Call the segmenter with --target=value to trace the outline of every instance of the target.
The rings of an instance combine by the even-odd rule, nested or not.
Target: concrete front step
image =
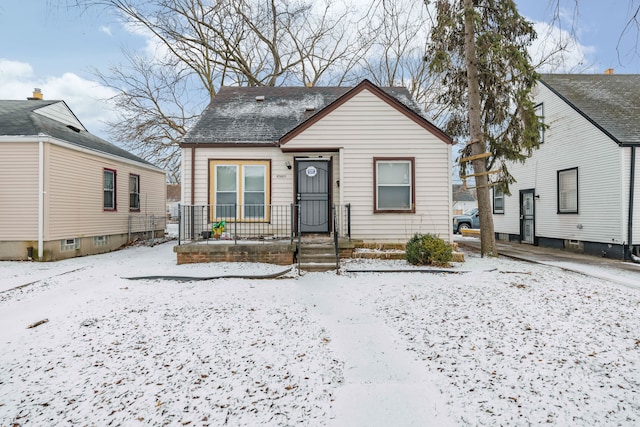
[[[311,272],[317,272],[336,271],[336,265],[335,261],[332,263],[310,262],[300,263],[300,269],[304,271]]]

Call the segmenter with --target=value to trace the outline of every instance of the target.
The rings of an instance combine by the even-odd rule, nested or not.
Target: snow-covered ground
[[[125,277],[160,275],[201,276],[274,273],[284,268],[265,264],[219,264],[175,265],[174,242],[150,247],[132,247],[118,252],[51,263],[0,262],[0,426],[85,425],[334,425],[338,426],[507,425],[639,425],[640,417],[640,290],[550,267],[504,259],[482,259],[467,253],[467,262],[453,266],[459,274],[407,273],[349,273],[345,270],[411,268],[403,261],[353,261],[344,263],[343,274],[328,273],[290,274],[271,280],[225,279],[202,281],[129,280]],[[48,322],[32,328],[26,327],[46,318]]]

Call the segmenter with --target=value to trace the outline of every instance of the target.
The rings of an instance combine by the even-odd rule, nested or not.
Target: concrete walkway
[[[497,245],[499,254],[508,257],[525,261],[548,265],[613,282],[625,286],[640,289],[640,264],[576,253],[565,250],[536,246],[514,242],[498,241]],[[455,240],[462,249],[480,252],[480,242],[479,238],[456,236]]]
[[[307,305],[309,313],[328,331],[332,339],[330,344],[339,359],[344,361],[344,383],[336,392],[334,405],[336,417],[327,424],[331,426],[369,427],[382,426],[449,426],[455,425],[447,416],[447,406],[438,390],[434,387],[425,368],[415,361],[412,353],[398,345],[399,341],[394,332],[375,316],[374,304],[358,302],[366,291],[355,286],[345,286],[337,276],[335,281],[327,281],[327,275],[319,276],[316,281],[310,274],[300,288],[302,301]]]

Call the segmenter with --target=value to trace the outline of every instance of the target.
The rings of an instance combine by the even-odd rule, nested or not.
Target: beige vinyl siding
[[[98,236],[128,233],[128,215],[148,215],[153,214],[159,217],[164,217],[166,209],[165,174],[136,166],[113,157],[104,157],[55,145],[48,144],[46,150],[48,177],[45,184],[45,240],[93,236]],[[103,172],[104,168],[116,170],[116,212],[103,211]],[[136,174],[140,176],[140,212],[129,212],[129,174]]]
[[[287,149],[311,149],[315,147],[343,148],[341,189],[344,203],[352,203],[352,236],[359,239],[385,241],[404,241],[415,232],[434,233],[446,239],[451,240],[451,146],[424,129],[405,115],[365,89],[286,144]],[[374,157],[415,157],[415,213],[374,213],[374,185],[373,181]],[[334,177],[339,173],[336,168]]]
[[[26,143],[22,142],[0,142],[0,241],[38,241],[38,183],[39,143],[35,142]]]
[[[540,237],[620,244],[626,240],[622,220],[622,169],[620,147],[582,116],[544,86],[540,85],[536,102],[544,102],[545,123],[550,126],[545,132],[545,141],[524,164],[509,164],[509,169],[517,181],[509,187],[512,195],[505,198],[505,215],[494,215],[495,232],[519,234],[519,190],[534,189],[537,196],[535,208],[535,234]],[[578,214],[557,214],[557,170],[578,167]]]
[[[273,147],[257,148],[253,147],[243,148],[228,147],[220,148],[203,147],[196,149],[195,176],[195,205],[209,205],[209,161],[234,159],[239,160],[271,160],[271,204],[291,204],[294,200],[293,191],[294,169],[287,169],[286,164],[288,160],[293,167],[294,159],[293,154],[284,154],[279,148]],[[191,172],[191,149],[183,149],[183,199],[185,204],[190,204]]]

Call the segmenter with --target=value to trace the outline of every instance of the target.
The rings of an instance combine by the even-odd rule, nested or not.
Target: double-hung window
[[[493,192],[493,213],[496,214],[504,214],[504,194],[503,190],[498,188],[494,187]]]
[[[541,144],[544,143],[545,134],[544,115],[544,108],[542,103],[535,106],[535,113],[538,118],[539,118],[540,122],[540,126],[538,127],[539,135],[539,141],[537,141]]]
[[[140,175],[130,174],[129,177],[129,191],[130,211],[140,211]]]
[[[270,162],[259,160],[211,160],[210,165],[210,200],[213,207],[213,215],[215,220],[226,219],[232,219],[252,221],[261,221],[268,220],[268,216],[270,172]]]
[[[414,196],[415,192],[414,158],[374,158],[374,213],[391,212],[415,212]]]
[[[116,211],[116,171],[109,169],[103,169],[103,206],[104,210],[109,211]]]
[[[557,201],[558,205],[558,214],[571,213],[578,213],[578,168],[570,168],[572,169],[559,170],[557,173],[557,193],[558,197]]]

